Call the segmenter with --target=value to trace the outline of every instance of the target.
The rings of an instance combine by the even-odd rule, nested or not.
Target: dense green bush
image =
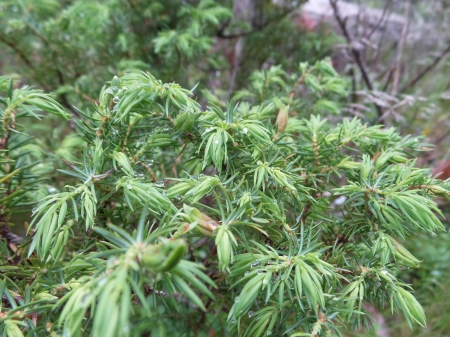
[[[303,103],[304,114],[320,109],[335,111],[335,105],[324,98],[345,94],[342,82],[326,61],[310,66],[301,63],[297,74],[287,75],[277,68],[255,74],[251,88],[238,94],[241,102],[228,104],[226,111],[215,105],[203,111],[191,97],[193,93],[174,83],[163,83],[149,74],[128,74],[112,80],[99,94],[99,104],[88,110],[78,112],[84,117],[74,120],[86,145],[81,160],[65,161],[69,168],[58,171],[75,180],[60,191],[55,188],[33,211],[31,226],[32,240],[19,249],[10,242],[11,255],[4,260],[1,290],[6,302],[2,319],[4,335],[21,335],[20,327],[26,326],[32,335],[34,330],[58,331],[71,336],[89,332],[94,335],[141,335],[145,330],[164,335],[178,335],[195,330],[202,333],[237,330],[242,335],[287,334],[292,336],[333,334],[344,321],[356,326],[367,323],[362,311],[362,301],[402,311],[409,323],[425,324],[425,316],[409,287],[397,278],[402,269],[419,266],[419,262],[397,241],[420,227],[432,232],[443,228],[435,213],[440,213],[432,199],[436,194],[447,194],[447,184],[432,178],[427,170],[415,168],[407,153],[424,147],[416,138],[402,138],[393,130],[363,125],[356,119],[343,121],[334,127],[318,116],[300,118],[291,108]],[[12,82],[2,77],[3,86],[8,92],[3,99],[3,222],[14,208],[29,203],[40,182],[39,175],[33,173],[32,151],[25,150],[30,138],[21,131],[19,119],[38,118],[41,110],[70,118],[51,97],[31,88],[13,89]],[[308,105],[295,96],[300,87],[309,94]]]
[[[395,130],[341,117],[341,103],[347,94],[346,83],[327,61],[293,63],[284,68],[267,62],[281,56],[277,53],[258,54],[265,66],[247,78],[243,75],[231,87],[232,75],[218,85],[207,80],[209,71],[199,71],[204,57],[213,61],[211,33],[230,19],[231,10],[210,1],[179,5],[179,1],[157,2],[147,8],[144,1],[67,2],[4,2],[0,16],[7,24],[1,41],[15,51],[7,57],[19,56],[26,65],[30,57],[43,56],[27,68],[16,67],[22,77],[46,89],[56,88],[54,95],[19,83],[18,76],[0,77],[2,127],[0,131],[0,235],[1,336],[207,336],[216,335],[263,336],[338,336],[342,327],[370,327],[368,306],[402,313],[409,325],[425,325],[425,313],[402,276],[408,268],[417,269],[421,262],[405,249],[419,230],[432,233],[443,229],[434,197],[448,194],[448,182],[432,178],[428,170],[414,167],[417,153],[429,148],[420,138],[400,136]],[[286,2],[285,7],[261,1],[267,25],[278,16],[282,17],[298,3]],[[23,240],[11,231],[11,225],[20,223],[21,212],[27,226]],[[88,28],[91,33],[92,49],[83,64]],[[261,44],[260,27],[254,23],[255,35],[246,42]],[[144,23],[157,27],[148,34],[134,30]],[[135,56],[118,55],[148,47],[154,48]],[[274,32],[282,33],[290,23],[284,20]],[[34,42],[39,51],[21,54]],[[71,77],[71,72],[80,65],[79,77]],[[54,62],[55,74],[45,73],[50,66]],[[152,72],[139,71],[150,63]],[[65,39],[66,30],[77,33]],[[132,13],[123,10],[124,5],[131,6]],[[133,40],[136,34],[149,40]],[[189,88],[176,84],[177,77]],[[242,67],[242,74],[255,69]],[[218,36],[228,33],[220,27]]]
[[[169,0],[149,2],[145,0],[64,1],[50,0],[0,1],[0,43],[2,47],[2,62],[0,66],[3,73],[18,73],[28,85],[36,85],[48,92],[53,92],[66,109],[72,109],[72,105],[85,108],[94,101],[105,80],[129,71],[149,71],[155,76],[167,82],[175,81],[190,88],[201,82],[201,87],[220,92],[227,92],[230,85],[230,70],[237,64],[239,71],[235,79],[237,89],[248,82],[248,75],[263,66],[283,64],[284,68],[291,70],[301,60],[317,60],[329,54],[331,45],[335,40],[335,34],[325,30],[322,34],[308,33],[287,16],[305,0],[284,1],[277,5],[269,0],[256,1],[251,5],[255,8],[241,8],[248,14],[234,17],[229,1],[189,1]],[[234,47],[239,36],[245,36],[245,43],[239,45],[241,49]]]

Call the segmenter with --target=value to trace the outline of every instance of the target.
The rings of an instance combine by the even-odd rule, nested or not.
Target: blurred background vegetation
[[[448,112],[450,105],[450,0],[386,0],[368,1],[300,0],[223,0],[212,1],[182,0],[149,1],[145,0],[11,0],[0,2],[0,74],[14,76],[19,86],[29,85],[54,93],[54,97],[70,112],[79,114],[74,107],[89,109],[106,79],[132,71],[149,71],[156,77],[168,82],[176,81],[183,86],[202,88],[200,101],[226,102],[252,81],[251,74],[258,70],[268,70],[271,66],[281,65],[287,72],[301,61],[313,62],[327,57],[348,83],[350,93],[343,103],[345,107],[336,119],[357,116],[369,123],[398,127],[402,134],[425,135],[436,148],[418,159],[418,165],[430,167],[444,178],[450,177],[449,145],[450,123]],[[404,281],[412,284],[428,316],[428,327],[411,330],[402,317],[366,308],[374,317],[375,331],[371,334],[365,331],[347,332],[345,336],[450,336],[450,267],[450,238],[448,233],[441,233],[437,240],[422,232],[407,248],[420,259],[426,261],[421,269],[404,272]],[[73,132],[75,125],[61,123],[60,119],[49,116],[46,125],[29,123],[26,127],[39,146],[27,145],[41,163],[33,169],[35,174],[50,173],[46,188],[39,192],[38,199],[65,185],[55,169],[64,167],[62,159],[70,160],[84,143]],[[450,214],[450,208],[441,200],[444,213]],[[14,221],[17,225],[25,220],[19,217]],[[19,235],[23,226],[17,226]]]

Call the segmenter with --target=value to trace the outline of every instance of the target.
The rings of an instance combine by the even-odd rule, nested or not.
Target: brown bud
[[[197,223],[195,230],[200,234],[207,236],[212,236],[214,230],[218,227],[218,223],[214,220],[194,207],[191,207],[187,205],[184,205],[184,209],[185,215],[188,221]]]
[[[280,110],[277,117],[276,124],[278,125],[277,134],[274,138],[275,139],[277,139],[279,135],[280,134],[285,131],[288,122],[289,114],[289,105],[284,105]]]

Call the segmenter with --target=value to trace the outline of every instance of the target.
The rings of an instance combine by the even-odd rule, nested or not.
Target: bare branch
[[[388,9],[392,1],[393,0],[387,0],[383,9],[382,15],[378,21],[372,29],[366,36],[366,39],[370,39],[370,38],[377,29],[379,29],[385,18],[387,13],[387,9]]]
[[[8,40],[4,37],[0,35],[0,42],[2,42],[6,45],[13,49],[22,60],[28,68],[29,68],[34,72],[36,81],[44,88],[46,88],[45,84],[44,83],[40,81],[39,76],[37,76],[37,72],[35,68],[32,63],[17,45],[13,42]]]
[[[443,51],[437,56],[435,58],[430,64],[412,80],[404,87],[399,92],[403,92],[415,86],[424,76],[435,68],[438,64],[450,51],[450,44],[449,44],[444,51]]]
[[[406,20],[403,26],[397,52],[395,66],[394,77],[393,82],[392,95],[396,95],[398,90],[398,86],[400,77],[400,67],[403,50],[404,45],[406,38],[407,33],[409,28],[411,13],[412,6],[411,5],[411,0],[409,0],[406,5],[405,12]]]
[[[346,19],[341,17],[339,11],[337,4],[337,0],[329,0],[330,4],[333,9],[334,15],[348,44],[349,45],[354,59],[362,75],[362,77],[368,89],[372,91],[374,90],[374,87],[367,70],[363,60],[362,59],[360,51],[354,47],[354,42],[349,33],[347,29],[346,23]],[[383,111],[380,105],[374,104],[379,118],[383,115]]]

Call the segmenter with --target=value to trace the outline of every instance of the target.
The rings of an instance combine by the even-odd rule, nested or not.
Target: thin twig
[[[404,87],[400,90],[400,94],[401,93],[413,87],[429,72],[435,68],[438,64],[444,57],[446,54],[450,53],[450,43],[444,51],[443,51],[437,56],[435,58],[429,66],[428,66]]]
[[[346,18],[344,19],[340,16],[339,11],[337,4],[337,0],[329,0],[330,4],[333,9],[334,15],[348,44],[349,45],[354,59],[362,75],[362,77],[367,87],[370,91],[374,91],[374,87],[367,70],[363,60],[362,60],[360,51],[353,47],[354,46],[354,42],[349,33],[346,26]],[[374,103],[377,111],[378,117],[383,116],[383,112],[382,107],[375,103]]]
[[[175,177],[178,177],[177,168],[177,166],[181,161],[183,154],[184,150],[185,150],[188,143],[188,140],[186,139],[183,144],[180,152],[174,163],[173,167],[172,168],[172,172],[174,173]]]
[[[47,91],[45,84],[41,82],[36,69],[33,65],[33,64],[16,44],[6,39],[2,36],[0,34],[0,42],[2,42],[8,46],[16,52],[19,57],[20,57],[27,67],[31,69],[34,72],[36,81]]]
[[[378,64],[379,56],[383,54],[380,52],[382,44],[383,44],[385,36],[386,36],[387,29],[383,29],[377,44],[374,55],[370,61],[368,61],[368,66],[370,67],[373,65]],[[384,25],[386,26],[389,20],[391,14],[389,11],[389,14],[386,19]]]
[[[80,115],[73,106],[71,106],[67,98],[66,94],[62,94],[61,97],[61,104],[70,110],[74,116],[79,117],[80,117]],[[59,69],[57,66],[55,68],[60,85],[63,86],[65,85],[65,82],[63,74]],[[56,65],[56,63],[55,59],[54,58],[53,60]]]
[[[443,135],[439,136],[433,143],[436,147],[439,144],[446,138],[450,135],[450,131],[446,131]]]
[[[366,36],[365,38],[368,40],[369,40],[375,31],[380,28],[381,25],[384,19],[387,12],[387,10],[390,5],[392,1],[393,0],[387,0],[383,9],[382,15],[378,21],[372,29]]]
[[[351,101],[352,103],[356,103],[357,101],[357,97],[356,93],[357,89],[356,79],[356,75],[353,67],[351,67],[349,73],[350,71],[351,81],[351,86],[352,90],[351,97]]]
[[[98,104],[99,103],[98,100],[95,99],[82,92],[76,87],[74,87],[74,91],[78,94],[82,96],[83,99],[84,97],[84,99],[89,101],[94,104]]]
[[[403,26],[397,52],[395,66],[394,77],[393,82],[392,95],[396,95],[398,90],[398,86],[400,77],[400,67],[404,44],[405,42],[407,33],[409,28],[411,13],[411,0],[409,0],[406,5],[405,12],[406,20]]]
[[[386,92],[388,87],[391,82],[392,77],[394,69],[391,65],[388,70],[387,73],[385,84],[382,89],[383,92]]]
[[[242,52],[244,48],[244,38],[240,37],[237,41],[234,48],[234,58],[232,68],[232,72],[230,80],[229,88],[227,94],[227,100],[229,100],[233,91],[235,84],[237,75],[241,62],[242,56]]]
[[[19,236],[18,236],[12,232],[7,220],[6,216],[2,214],[1,216],[0,214],[0,237],[1,239],[5,239],[8,245],[8,248],[13,255],[14,253],[14,256],[8,261],[13,265],[17,265],[20,260],[19,240],[20,240]]]

